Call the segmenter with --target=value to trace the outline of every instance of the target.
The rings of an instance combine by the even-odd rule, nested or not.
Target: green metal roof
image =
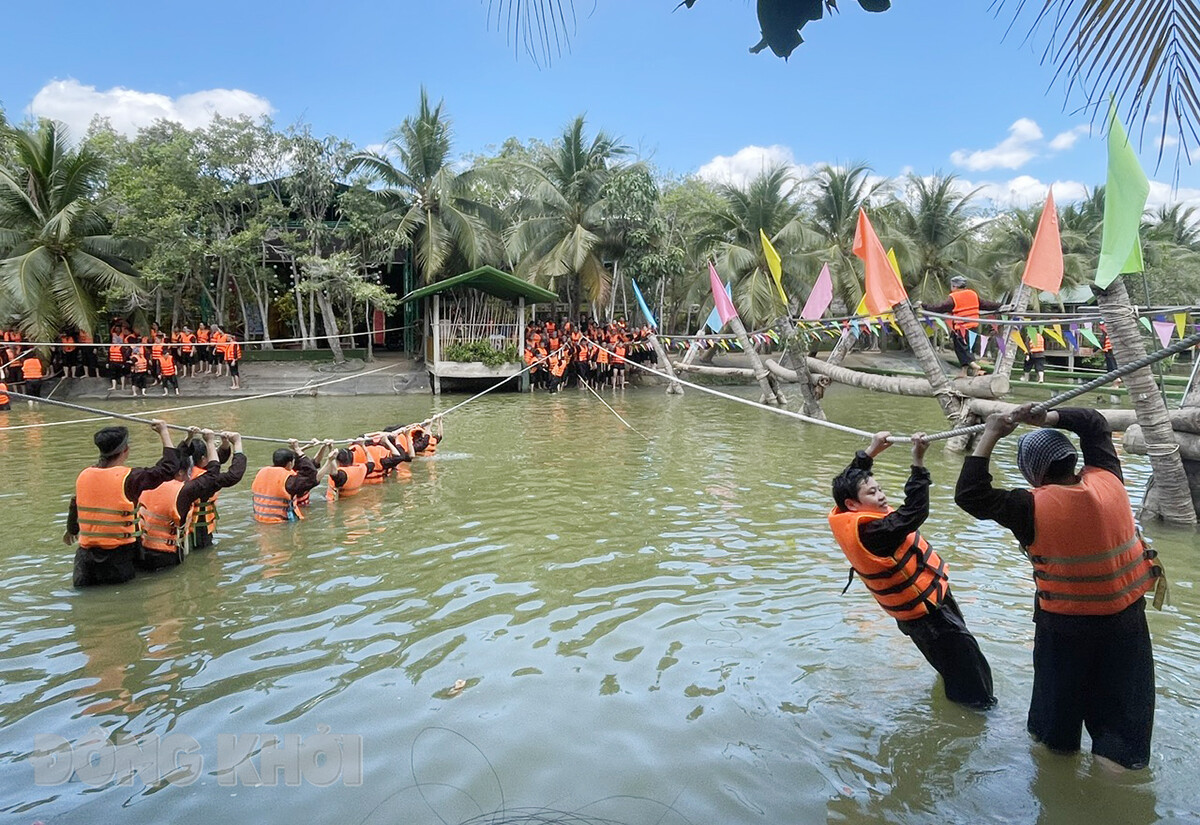
[[[452,277],[417,289],[404,296],[400,301],[407,302],[420,299],[457,288],[469,288],[478,290],[502,299],[515,302],[519,298],[524,297],[527,302],[534,303],[554,302],[558,297],[556,293],[537,286],[513,275],[488,266],[484,266],[469,272]]]

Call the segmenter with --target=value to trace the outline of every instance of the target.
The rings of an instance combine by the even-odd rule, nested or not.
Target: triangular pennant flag
[[[977,333],[974,332],[974,330],[968,330],[968,348],[973,351],[975,342],[978,337]]]
[[[1178,335],[1181,339],[1185,337],[1187,318],[1187,313],[1177,313],[1173,316],[1178,333]]]
[[[1063,256],[1058,218],[1051,188],[1048,194],[1028,258],[1022,282],[1032,288],[1051,292],[1056,294],[1060,291],[1064,270]]]
[[[760,227],[760,237],[764,255],[766,259],[769,271],[773,278],[778,291],[779,297],[786,308],[788,302],[783,288],[781,279],[782,275],[781,258],[769,240],[765,232]]]
[[[833,288],[831,275],[828,264],[825,262],[801,313],[801,318],[811,320],[820,319],[832,302],[833,296]]]
[[[865,298],[866,308],[873,316],[885,312],[908,297],[903,287],[900,283],[864,210],[860,208],[853,249],[854,254],[864,261],[865,279]]]
[[[706,320],[705,325],[714,333],[718,333],[723,326],[724,322],[715,304],[713,309]],[[724,289],[726,295],[731,301],[731,282],[726,282]]]
[[[980,334],[980,339],[981,343],[980,348],[980,355],[982,356],[986,354],[988,343],[990,339],[990,336],[984,334]]]
[[[1042,330],[1045,335],[1050,337],[1054,340],[1061,346],[1066,347],[1066,342],[1062,335],[1061,325],[1056,324],[1051,327],[1046,327]]]
[[[731,294],[727,294],[722,287],[717,271],[713,263],[709,261],[710,286],[713,294],[714,302],[714,307],[719,316],[722,327],[738,314],[731,300]]]
[[[1085,328],[1079,330],[1084,339],[1088,341],[1094,348],[1101,349],[1102,345],[1098,338],[1091,329]]]
[[[940,318],[936,318],[938,319],[934,319],[936,325],[945,333],[949,334],[949,328],[944,320]]]
[[[1176,326],[1173,321],[1158,320],[1153,321],[1153,327],[1163,348],[1168,347]]]
[[[1153,333],[1154,331],[1150,321],[1147,317],[1143,316],[1139,318],[1139,323],[1149,332]]]
[[[1013,337],[1013,341],[1022,352],[1028,354],[1028,348],[1025,339],[1025,335],[1019,332]]]
[[[1115,98],[1111,98],[1108,122],[1108,165],[1101,249],[1095,282],[1098,287],[1107,288],[1120,274],[1144,271],[1139,233],[1142,216],[1149,192],[1149,183],[1117,114]]]
[[[995,340],[999,354],[1002,356],[1006,354],[1007,346],[1006,340],[1009,333],[1004,334],[1006,335],[996,337]]]
[[[1078,343],[1075,334],[1069,329],[1063,332],[1063,335],[1067,343],[1073,351],[1078,349]]]

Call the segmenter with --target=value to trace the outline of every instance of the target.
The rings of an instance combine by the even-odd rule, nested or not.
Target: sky
[[[510,138],[552,140],[576,115],[585,114],[590,132],[604,128],[665,172],[740,183],[775,161],[793,164],[801,175],[824,163],[867,162],[879,176],[954,174],[999,206],[1040,204],[1050,183],[1060,204],[1105,181],[1105,155],[1100,126],[1040,59],[1044,40],[1025,41],[1023,24],[1006,35],[1011,18],[988,11],[992,0],[897,0],[887,14],[867,14],[852,0],[840,0],[841,12],[805,27],[805,41],[786,63],[768,52],[749,54],[759,34],[752,0],[696,0],[694,9],[675,9],[677,0],[575,0],[568,47],[548,64],[531,59],[489,12],[487,0],[293,2],[212,0],[190,4],[116,0],[102,5],[61,0],[47,7],[19,3],[7,9],[0,44],[6,66],[0,74],[0,102],[11,121],[33,116],[58,118],[80,135],[97,113],[128,134],[162,116],[200,127],[214,114],[269,116],[280,126],[300,121],[363,146],[378,146],[417,106],[421,86],[442,100],[454,126],[456,154],[484,153]],[[1157,169],[1158,127],[1151,123],[1140,149],[1144,167],[1152,180],[1151,206],[1178,200],[1200,206],[1200,174],[1184,160],[1176,171],[1172,144]]]

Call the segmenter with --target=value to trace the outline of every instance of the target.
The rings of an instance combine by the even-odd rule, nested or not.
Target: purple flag
[[[833,294],[833,288],[830,270],[827,263],[825,263],[801,313],[801,318],[807,320],[816,320],[821,318],[832,302]]]

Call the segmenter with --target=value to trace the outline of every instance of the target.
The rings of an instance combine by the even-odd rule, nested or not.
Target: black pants
[[[76,588],[99,584],[119,584],[133,579],[135,575],[134,562],[137,550],[135,543],[112,549],[78,548],[75,554],[73,584]]]
[[[1133,770],[1147,766],[1149,759],[1155,700],[1155,681],[1151,642],[1145,616],[1145,601],[1140,599],[1124,611],[1113,616],[1065,617],[1069,622],[1038,621],[1034,634],[1034,681],[1027,726],[1030,734],[1056,752],[1071,753],[1079,750],[1084,726],[1092,738],[1092,752]]]
[[[975,708],[982,709],[994,706],[993,681],[990,666],[980,650],[977,642],[966,626],[962,613],[952,595],[948,591],[941,609],[920,619],[908,621],[897,621],[900,630],[911,639],[926,659],[943,678],[946,696],[949,700]]]
[[[969,335],[967,330],[953,332],[952,339],[955,353],[961,366],[966,367],[975,361],[976,357],[973,353],[968,343]]]
[[[27,379],[25,383],[25,391],[27,395],[37,398],[42,397],[43,379]]]
[[[137,569],[150,572],[180,565],[182,561],[176,552],[163,552],[143,549],[136,562]]]

